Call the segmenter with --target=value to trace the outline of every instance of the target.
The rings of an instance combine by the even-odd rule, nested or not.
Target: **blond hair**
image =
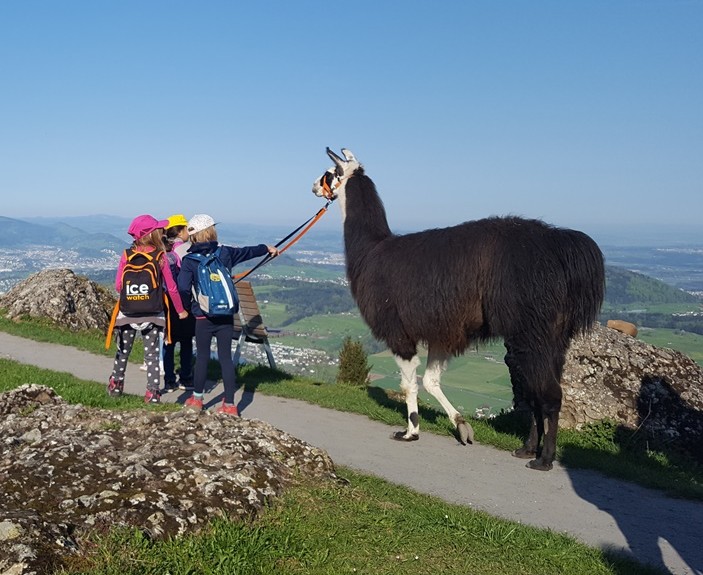
[[[211,226],[198,232],[196,232],[190,235],[190,241],[194,243],[218,241],[218,237],[217,232],[215,226]]]
[[[158,228],[138,239],[134,243],[135,246],[140,246],[153,247],[157,251],[166,251],[166,248],[163,242],[163,237],[164,231],[162,228]]]

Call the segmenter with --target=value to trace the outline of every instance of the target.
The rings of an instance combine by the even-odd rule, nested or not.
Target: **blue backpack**
[[[197,280],[194,284],[193,294],[204,314],[211,317],[234,315],[238,308],[238,298],[230,272],[224,265],[220,259],[221,246],[208,256],[198,253],[189,253],[184,257],[198,260]]]

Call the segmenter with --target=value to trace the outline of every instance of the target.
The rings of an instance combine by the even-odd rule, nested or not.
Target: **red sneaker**
[[[239,416],[237,407],[233,404],[226,404],[223,399],[223,403],[216,409],[216,413],[221,413],[234,416]]]
[[[203,408],[203,398],[196,398],[193,394],[184,402],[184,408],[195,411],[201,411]]]

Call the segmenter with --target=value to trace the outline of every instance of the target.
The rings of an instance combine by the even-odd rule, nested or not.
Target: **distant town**
[[[6,249],[0,253],[0,295],[7,292],[15,285],[34,273],[47,269],[67,268],[72,270],[76,273],[89,276],[93,279],[97,278],[108,277],[115,272],[121,254],[111,250],[104,250],[102,257],[84,257],[78,251],[49,245],[44,246],[38,245],[23,249]],[[340,266],[344,265],[344,255],[340,253],[311,250],[303,250],[295,253],[295,258],[298,262],[319,265],[329,265]],[[303,281],[307,279],[304,275],[291,275],[289,279],[297,279]]]

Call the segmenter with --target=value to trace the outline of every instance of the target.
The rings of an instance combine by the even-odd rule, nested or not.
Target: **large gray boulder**
[[[591,332],[574,339],[567,354],[562,380],[563,398],[560,425],[569,428],[581,428],[584,424],[608,418],[631,429],[636,429],[656,441],[681,445],[703,460],[703,369],[691,359],[678,351],[654,346],[613,329],[596,324]]]
[[[83,276],[79,276],[69,269],[49,269],[34,274],[12,288],[0,298],[0,308],[7,309],[7,316],[12,319],[20,319],[24,316],[48,319],[56,324],[73,330],[88,329],[98,329],[106,332],[116,299],[114,293]]]

